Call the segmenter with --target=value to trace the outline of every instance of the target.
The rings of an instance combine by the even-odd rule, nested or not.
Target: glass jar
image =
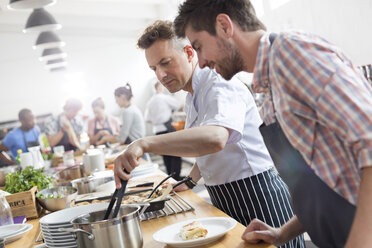
[[[4,195],[0,195],[0,226],[8,225],[13,224],[14,224],[11,209],[7,201],[5,196]]]

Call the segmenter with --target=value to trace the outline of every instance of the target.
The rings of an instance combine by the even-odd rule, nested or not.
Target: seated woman
[[[117,142],[116,136],[120,133],[120,125],[118,120],[114,117],[105,113],[105,106],[102,98],[98,98],[92,102],[92,107],[95,117],[89,120],[88,125],[88,133],[90,140],[90,144],[96,146],[101,145],[107,143],[113,143]]]
[[[121,113],[121,117],[122,125],[120,129],[120,133],[118,137],[118,141],[123,144],[128,144],[132,142],[145,136],[145,124],[143,116],[139,108],[132,104],[131,100],[133,96],[131,86],[127,82],[126,86],[117,88],[114,93],[116,102],[122,110]]]

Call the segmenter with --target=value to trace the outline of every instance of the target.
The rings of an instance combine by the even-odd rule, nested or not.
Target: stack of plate
[[[77,248],[77,243],[72,234],[67,232],[62,232],[57,229],[62,228],[73,228],[72,224],[69,222],[73,219],[81,215],[94,211],[104,210],[108,207],[108,203],[99,203],[97,204],[84,205],[71,208],[64,209],[47,215],[40,219],[40,224],[41,230],[43,234],[44,240],[48,248],[62,248],[60,247],[69,248]]]
[[[0,236],[6,244],[14,241],[20,238],[26,233],[34,227],[30,224],[11,224],[13,225],[8,225],[0,226]]]

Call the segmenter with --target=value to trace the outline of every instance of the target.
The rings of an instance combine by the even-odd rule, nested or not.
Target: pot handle
[[[141,203],[136,203],[132,205],[140,206],[142,207],[141,212],[139,214],[140,217],[150,205],[151,204],[147,202],[143,202]]]
[[[58,231],[63,232],[68,232],[72,233],[75,239],[77,239],[76,233],[79,232],[81,232],[88,235],[88,239],[90,240],[94,240],[95,238],[94,234],[91,233],[82,229],[66,228],[59,228]]]

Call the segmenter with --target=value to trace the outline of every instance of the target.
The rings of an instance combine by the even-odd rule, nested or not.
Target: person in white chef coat
[[[134,142],[115,160],[115,179],[117,188],[121,187],[120,179],[128,180],[131,176],[125,173],[124,168],[129,172],[139,165],[138,160],[145,152],[178,156],[185,156],[196,157],[196,162],[191,170],[189,175],[192,180],[182,185],[181,190],[194,187],[202,176],[212,202],[217,207],[246,226],[255,218],[259,219],[270,225],[281,226],[293,216],[288,189],[276,171],[258,128],[262,123],[253,98],[246,86],[236,78],[226,81],[214,70],[208,68],[200,69],[197,61],[195,52],[187,41],[175,37],[171,22],[163,21],[157,21],[146,29],[138,41],[138,46],[144,50],[149,67],[153,70],[161,83],[172,93],[181,90],[188,91],[185,105],[186,119],[186,129],[181,131],[161,135],[145,137]],[[299,236],[280,247],[304,247],[303,237]]]
[[[169,133],[177,130],[172,126],[172,113],[178,110],[182,107],[179,101],[173,97],[164,93],[164,88],[158,80],[154,86],[156,92],[150,99],[147,104],[145,114],[145,121],[152,123],[153,129],[154,134],[159,135]],[[173,156],[163,155],[163,161],[169,175],[172,174],[174,179],[179,180],[181,179],[180,175],[182,162],[181,158],[177,156]]]

